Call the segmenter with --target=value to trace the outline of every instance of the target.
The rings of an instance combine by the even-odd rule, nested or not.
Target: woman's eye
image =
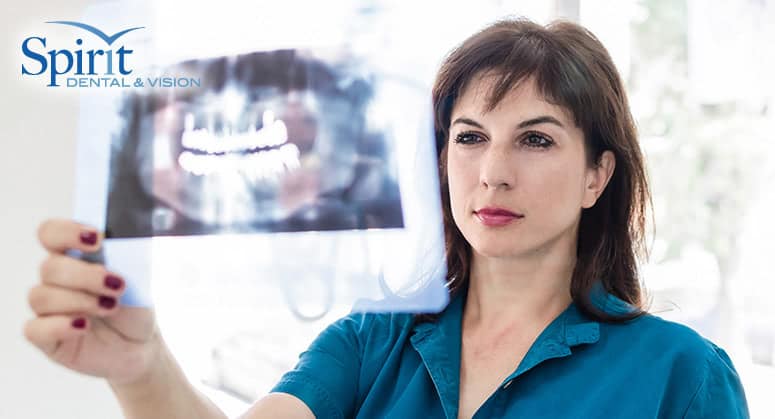
[[[481,137],[474,133],[467,132],[458,134],[454,139],[454,142],[457,143],[466,145],[469,144],[475,144],[481,141]]]
[[[525,142],[527,146],[531,147],[542,148],[547,148],[553,145],[552,141],[548,139],[542,135],[537,133],[529,133],[525,138],[524,142]]]

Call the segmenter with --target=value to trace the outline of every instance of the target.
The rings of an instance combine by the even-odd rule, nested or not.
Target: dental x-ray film
[[[123,304],[152,306],[154,289],[179,282],[209,295],[240,295],[246,299],[268,287],[280,287],[289,308],[298,318],[320,318],[334,305],[352,305],[356,310],[439,311],[447,302],[437,166],[427,91],[380,70],[379,65],[344,48],[290,48],[184,60],[158,70],[160,74],[185,75],[186,86],[134,88],[106,105],[108,99],[84,101],[78,165],[77,218],[105,229],[104,264],[127,279],[128,287]]]
[[[327,62],[301,50],[279,50],[180,63],[177,73],[196,74],[203,85],[198,89],[181,94],[165,91],[131,95],[125,100],[121,113],[124,124],[112,149],[111,179],[108,199],[106,236],[119,238],[231,233],[289,232],[404,228],[394,144],[388,126],[377,126],[373,99],[376,82],[366,75],[358,75],[357,61]]]

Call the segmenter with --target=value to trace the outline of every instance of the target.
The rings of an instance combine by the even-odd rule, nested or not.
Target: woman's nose
[[[486,153],[481,161],[480,174],[480,180],[485,189],[497,189],[499,188],[507,190],[513,188],[515,180],[515,169],[507,151],[492,147]]]

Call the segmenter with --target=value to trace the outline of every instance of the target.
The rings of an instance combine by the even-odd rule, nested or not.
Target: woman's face
[[[486,111],[492,77],[484,76],[472,79],[452,110],[447,149],[447,169],[451,209],[454,221],[476,254],[494,258],[520,258],[548,253],[559,246],[575,252],[581,209],[591,207],[602,192],[613,170],[615,157],[607,150],[596,167],[587,167],[583,133],[567,111],[546,101],[537,90],[533,80],[527,79],[506,95],[494,110]],[[487,211],[479,211],[487,207],[504,209],[519,215],[515,217],[486,216]]]

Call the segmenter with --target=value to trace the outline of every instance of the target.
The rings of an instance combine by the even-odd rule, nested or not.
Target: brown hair
[[[547,100],[570,111],[576,124],[584,133],[586,155],[590,168],[597,164],[603,151],[610,150],[615,155],[616,167],[609,183],[593,207],[582,210],[578,233],[577,261],[571,279],[571,296],[581,311],[599,321],[623,321],[640,316],[645,312],[637,264],[638,256],[649,256],[644,243],[645,213],[651,201],[647,177],[635,127],[621,79],[606,49],[591,32],[572,22],[558,21],[544,27],[524,19],[499,21],[468,38],[448,55],[442,64],[433,87],[436,144],[438,155],[447,263],[447,284],[451,297],[468,285],[470,269],[471,248],[454,222],[451,213],[446,160],[451,111],[457,99],[469,82],[485,72],[495,77],[488,99],[489,110],[494,109],[507,93],[523,80],[533,77],[539,90]],[[627,314],[609,314],[594,305],[590,298],[590,292],[598,278],[606,291],[631,305],[635,309]]]

